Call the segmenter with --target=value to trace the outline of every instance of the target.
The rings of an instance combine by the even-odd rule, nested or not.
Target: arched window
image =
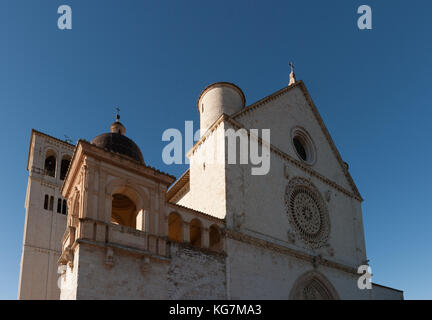
[[[212,225],[209,229],[209,242],[210,249],[216,251],[220,251],[222,250],[222,246],[221,235],[220,231],[218,227],[214,225]]]
[[[182,226],[183,222],[182,219],[178,213],[173,212],[169,214],[168,221],[168,236],[169,240],[175,241],[178,242],[182,242]]]
[[[44,200],[44,209],[47,210],[48,210],[49,201],[49,197],[46,193]]]
[[[53,177],[55,177],[56,165],[56,158],[55,154],[51,151],[50,150],[47,154],[44,165],[44,170],[46,175]]]
[[[57,213],[61,213],[62,207],[62,199],[60,198],[58,198],[57,209]]]
[[[63,200],[62,209],[62,213],[63,215],[67,215],[67,204],[66,200]]]
[[[49,206],[49,211],[53,211],[54,199],[54,197],[52,196],[50,197]]]
[[[136,222],[137,210],[135,205],[133,201],[126,196],[122,194],[113,194],[112,206],[111,223],[117,224],[136,229]]]
[[[70,163],[71,159],[70,156],[64,156],[62,160],[61,160],[60,177],[61,180],[64,180],[68,170]]]
[[[197,219],[193,219],[190,223],[190,242],[192,246],[201,247],[201,222]]]

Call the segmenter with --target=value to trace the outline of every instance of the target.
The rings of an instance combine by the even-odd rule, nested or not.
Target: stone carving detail
[[[326,201],[329,202],[330,202],[332,193],[331,194],[331,190],[327,190],[326,194],[325,195]]]
[[[64,253],[65,259],[65,260],[68,266],[72,269],[73,269],[74,261],[74,254],[73,249],[72,251],[70,247],[67,247],[65,250],[65,255]]]
[[[233,221],[234,229],[236,230],[240,230],[242,226],[243,225],[245,220],[245,216],[244,212],[242,213],[234,213],[233,217]]]
[[[105,259],[105,263],[108,268],[112,267],[114,264],[114,252],[112,248],[107,248],[106,253]]]
[[[327,253],[331,256],[334,256],[334,248],[332,248],[328,243],[326,246]]]
[[[297,280],[294,285],[290,295],[290,299],[297,300],[334,300],[339,299],[339,295],[331,283],[320,273],[315,271],[312,271],[305,274],[298,279]]]
[[[327,243],[330,231],[330,221],[326,205],[319,192],[311,182],[303,178],[298,177],[290,180],[290,181],[286,189],[286,198],[285,200],[287,213],[291,224],[297,233],[304,242],[313,248],[318,248],[323,246]]]
[[[322,265],[323,259],[321,255],[318,255],[314,257],[313,258],[312,264],[315,269],[318,268],[318,267],[321,263]]]
[[[141,261],[141,265],[140,268],[141,272],[145,273],[149,271],[151,268],[150,258],[148,257],[143,257]]]
[[[303,287],[301,299],[304,300],[330,300],[332,299],[331,295],[327,292],[326,288],[323,286],[317,281],[313,279]]]
[[[295,235],[292,231],[288,231],[287,234],[288,240],[289,242],[294,244],[295,242]]]
[[[72,200],[73,199],[69,198],[67,200],[67,210],[68,212],[72,212]]]
[[[286,179],[289,179],[290,177],[290,169],[288,165],[286,164],[285,163],[284,170],[284,175]]]

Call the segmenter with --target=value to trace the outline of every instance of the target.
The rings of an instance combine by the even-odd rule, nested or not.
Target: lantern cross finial
[[[116,114],[116,121],[119,121],[120,119],[120,109],[121,108],[117,107],[115,108],[117,113]]]

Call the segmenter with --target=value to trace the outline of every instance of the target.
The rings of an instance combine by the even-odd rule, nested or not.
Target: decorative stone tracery
[[[330,282],[325,276],[320,273],[316,271],[310,271],[299,277],[295,283],[291,291],[290,299],[295,300],[338,300],[339,296],[336,290]]]
[[[297,235],[307,244],[313,248],[318,248],[326,245],[330,232],[330,220],[326,205],[316,187],[307,179],[296,177],[289,181],[286,191],[285,200],[287,213],[290,223],[293,227]]]

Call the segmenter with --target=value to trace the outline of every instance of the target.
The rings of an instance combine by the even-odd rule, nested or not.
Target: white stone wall
[[[402,292],[380,286],[374,285],[373,290],[360,290],[357,286],[358,275],[320,265],[316,267],[311,263],[293,256],[235,240],[229,238],[227,248],[227,258],[217,254],[210,254],[181,245],[173,244],[171,248],[171,258],[169,262],[158,262],[152,259],[150,266],[146,271],[141,271],[142,257],[135,256],[114,249],[114,264],[109,268],[105,263],[105,252],[104,248],[81,245],[75,253],[73,270],[68,266],[66,273],[62,278],[62,286],[61,299],[219,299],[288,299],[297,279],[306,273],[312,271],[318,272],[326,277],[334,287],[340,299],[399,299],[403,297]]]
[[[403,292],[401,291],[374,284],[373,284],[371,292],[372,294],[372,299],[377,300],[402,300],[404,299]]]
[[[79,266],[79,262],[80,254],[79,256],[80,248],[79,246],[75,252],[73,262],[73,266],[68,265],[66,266],[62,266],[63,272],[60,276],[59,274],[61,291],[60,294],[60,300],[77,300],[77,294],[78,274],[79,268],[76,266]]]
[[[309,262],[299,259],[287,254],[280,253],[264,248],[240,242],[240,241],[229,239],[227,247],[228,259],[227,265],[229,277],[228,284],[230,289],[231,299],[280,299],[284,300],[289,299],[291,291],[297,279],[307,272],[316,270],[321,273],[332,283],[341,299],[369,299],[369,292],[366,290],[359,290],[357,287],[357,276],[355,275],[331,268],[320,266],[316,268]]]
[[[226,299],[225,272],[225,258],[219,254],[211,253],[206,254],[199,250],[188,248],[178,244],[172,244],[171,249],[171,262],[169,268],[167,277],[168,281],[168,297],[171,299]]]
[[[172,244],[171,258],[165,261],[150,258],[150,262],[146,269],[142,270],[143,262],[143,256],[132,254],[120,249],[114,249],[113,262],[112,267],[105,263],[105,248],[81,244],[75,253],[73,270],[69,266],[65,275],[62,280],[62,288],[61,299],[119,299],[224,299],[226,294],[225,283],[225,268],[224,257],[216,254],[207,253],[180,245]]]
[[[226,210],[226,197],[225,174],[225,141],[224,124],[221,124],[190,156],[190,180],[189,191],[184,197],[179,200],[178,204],[209,214],[218,218],[225,218]]]
[[[178,203],[214,215],[214,207],[224,203],[226,207],[219,207],[220,217],[225,217],[228,228],[240,227],[239,231],[248,235],[315,256],[320,255],[324,258],[350,267],[356,268],[366,260],[366,255],[360,202],[314,176],[306,172],[275,153],[271,152],[271,168],[269,174],[262,176],[251,176],[251,165],[226,165],[223,171],[203,169],[201,162],[195,161],[206,155],[219,152],[211,142],[215,140],[225,145],[223,139],[224,129],[231,128],[238,129],[224,122],[199,146],[191,157],[191,167],[190,190]],[[286,299],[296,279],[309,269],[313,269],[311,263],[300,260],[288,255],[277,254],[245,244],[240,248],[236,245],[232,245],[233,240],[228,240],[227,247],[230,267],[228,273],[234,280],[227,285],[233,298],[269,298]],[[300,125],[308,130],[315,142],[317,149],[317,161],[313,169],[339,183],[341,187],[351,189],[316,120],[299,88],[281,98],[271,101],[271,105],[260,107],[266,111],[261,112],[257,110],[237,119],[250,128],[271,129],[271,143],[296,158],[296,154],[291,145],[290,126]],[[294,231],[288,220],[285,202],[285,193],[288,182],[292,177],[302,177],[310,179],[325,200],[329,194],[329,201],[324,200],[330,216],[331,230],[329,241],[330,248],[312,249],[299,239],[294,243],[289,242],[288,231]],[[342,291],[340,296],[350,299],[367,298],[371,295],[357,290],[357,276],[340,270],[320,267],[325,270],[325,275],[334,279]],[[295,272],[286,273],[286,264],[292,265]],[[276,290],[280,279],[286,282],[282,289]],[[225,199],[219,195],[219,191],[225,191]],[[253,286],[248,289],[243,286]],[[253,256],[248,258],[243,255]]]
[[[141,271],[142,258],[136,255],[128,254],[124,251],[114,249],[114,261],[112,266],[105,265],[105,249],[100,247],[85,245],[80,245],[78,250],[75,254],[74,270],[72,272],[68,271],[65,288],[69,288],[63,295],[63,284],[62,287],[62,299],[66,299],[75,298],[80,300],[103,299],[166,299],[166,282],[165,277],[168,267],[168,263],[159,263],[155,262],[151,263],[151,268],[145,272]]]
[[[267,175],[259,176],[251,176],[251,165],[228,165],[226,173],[227,202],[227,225],[231,227],[235,224],[232,222],[236,219],[241,220],[241,231],[252,236],[300,250],[312,254],[320,254],[325,257],[344,264],[357,267],[366,259],[364,237],[361,222],[361,211],[359,202],[351,198],[318,179],[306,173],[274,153],[270,154],[271,169]],[[294,177],[303,177],[311,180],[324,199],[326,193],[330,190],[331,194],[330,201],[324,200],[330,216],[330,236],[329,243],[333,251],[333,257],[326,248],[312,250],[301,241],[297,241],[293,244],[289,242],[288,231],[294,231],[288,219],[285,201],[285,195],[287,183]],[[285,176],[288,171],[289,177]]]
[[[319,190],[323,198],[330,193],[330,201],[326,202],[330,216],[331,226],[330,244],[333,249],[333,260],[353,266],[358,266],[366,260],[366,254],[360,202],[348,196],[332,186],[313,176],[272,152],[270,173],[263,176],[251,176],[251,165],[226,165],[215,168],[206,163],[204,170],[201,159],[213,154],[220,154],[220,144],[225,146],[224,129],[231,128],[237,129],[224,122],[191,154],[190,191],[179,200],[179,204],[223,218],[227,215],[227,225],[232,228],[234,216],[240,216],[245,232],[251,232],[256,236],[289,246],[287,232],[290,228],[285,207],[285,188],[289,181],[286,177],[286,166],[290,178],[298,176],[310,179]],[[302,126],[308,131],[315,143],[317,160],[312,168],[350,191],[350,187],[345,176],[303,94],[299,88],[295,88],[266,104],[236,119],[248,128],[271,129],[271,143],[293,157],[298,158],[291,143],[291,129],[296,126]],[[295,246],[310,253],[330,256],[328,250],[311,250],[298,241]]]
[[[200,115],[200,132],[201,136],[205,134],[208,129],[223,113],[231,115],[241,110],[244,103],[242,96],[239,91],[229,84],[214,84],[209,88],[205,89],[198,103]]]
[[[249,112],[244,113],[234,118],[248,129],[271,129],[271,144],[275,146],[279,149],[297,159],[299,159],[291,142],[291,129],[297,126],[303,127],[308,132],[312,139],[316,148],[316,162],[312,168],[324,176],[348,190],[352,190],[336,158],[333,153],[327,140],[303,94],[300,88],[297,87],[290,90],[278,97]]]

